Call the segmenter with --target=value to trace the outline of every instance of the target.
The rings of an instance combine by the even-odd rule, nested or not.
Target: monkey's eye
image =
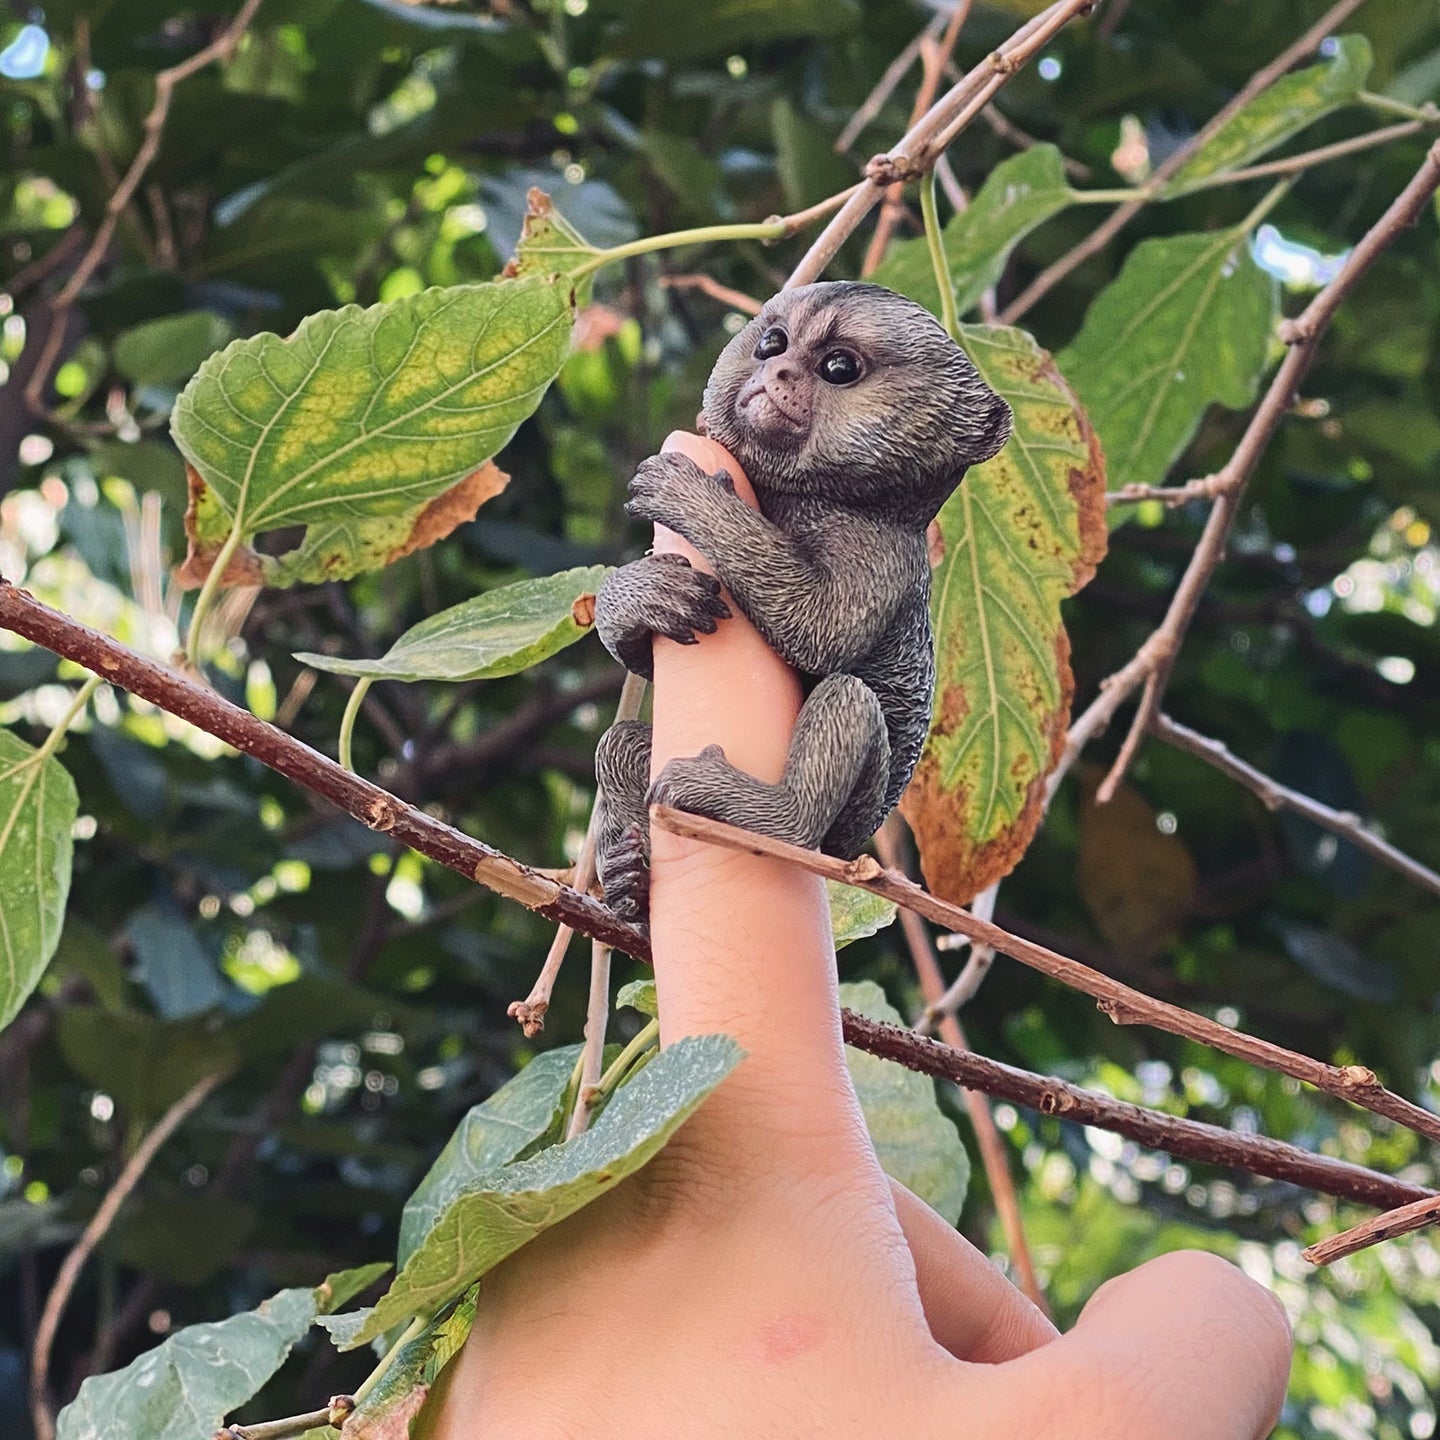
[[[828,383],[835,385],[848,385],[858,380],[862,373],[860,361],[853,353],[843,350],[834,350],[826,354],[819,363],[818,370],[820,377]]]
[[[785,330],[778,326],[772,326],[763,333],[754,351],[754,359],[765,360],[784,353],[788,346],[788,336]]]

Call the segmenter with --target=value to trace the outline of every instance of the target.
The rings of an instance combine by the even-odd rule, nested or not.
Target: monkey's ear
[[[976,439],[975,451],[968,462],[972,465],[983,463],[997,454],[1010,437],[1013,418],[1011,408],[1004,399],[992,393]]]

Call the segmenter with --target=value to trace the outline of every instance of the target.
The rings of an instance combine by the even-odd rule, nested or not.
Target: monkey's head
[[[982,379],[970,360],[926,309],[885,288],[857,282],[825,282],[781,292],[728,344],[714,367],[704,394],[705,430],[737,457],[763,499],[766,491],[808,495],[920,525],[931,519],[971,466],[991,458],[1005,443],[1011,431],[1011,409]]]

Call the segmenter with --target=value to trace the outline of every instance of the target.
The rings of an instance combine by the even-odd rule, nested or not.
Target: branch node
[[[899,152],[882,153],[873,156],[866,164],[864,173],[867,179],[880,188],[887,188],[892,185],[916,179],[925,173],[924,167],[907,155]]]
[[[328,1404],[329,1418],[328,1422],[333,1428],[340,1429],[357,1407],[357,1401],[355,1396],[351,1394],[340,1394],[331,1397]]]

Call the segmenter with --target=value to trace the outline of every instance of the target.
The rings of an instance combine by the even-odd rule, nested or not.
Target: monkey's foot
[[[809,848],[818,848],[824,833],[804,824],[796,799],[788,785],[766,783],[730,764],[719,745],[708,745],[697,756],[670,760],[650,787],[647,797],[648,805],[665,805]]]
[[[606,853],[603,880],[605,900],[618,918],[643,925],[648,917],[650,877],[648,835],[643,824],[635,823],[626,827]]]
[[[626,510],[632,517],[668,526],[683,533],[687,516],[692,516],[719,494],[734,496],[734,484],[728,472],[722,470],[711,473],[705,471],[690,457],[674,452],[667,452],[649,457],[641,462],[630,482]]]
[[[712,575],[693,568],[684,556],[669,553],[646,556],[611,573],[597,596],[595,626],[605,646],[626,669],[649,678],[652,673],[652,637],[658,634],[683,644],[695,644],[698,633],[713,634],[719,621],[731,617],[730,609],[721,596],[720,582]]]

